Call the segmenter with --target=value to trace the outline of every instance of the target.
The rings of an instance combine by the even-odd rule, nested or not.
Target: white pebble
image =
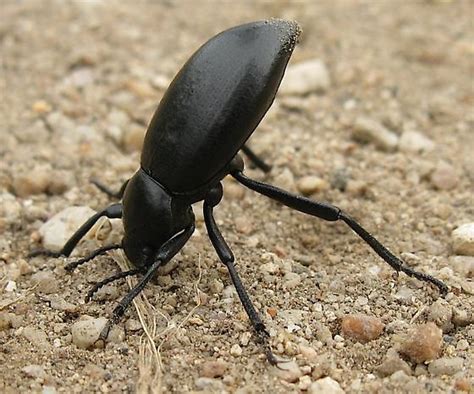
[[[37,291],[47,294],[56,293],[58,290],[58,283],[54,275],[51,271],[40,271],[31,276],[31,280],[36,286]]]
[[[373,142],[377,148],[386,151],[391,151],[395,150],[398,144],[398,136],[393,132],[389,130],[380,123],[372,119],[364,117],[357,118],[353,127],[353,137],[357,140],[363,142]]]
[[[474,222],[466,223],[460,226],[452,232],[452,237],[453,249],[456,254],[474,256]]]
[[[450,358],[444,357],[434,361],[429,364],[428,370],[431,374],[436,376],[445,375],[453,375],[462,369],[464,360],[460,357]]]
[[[325,377],[316,381],[312,383],[308,390],[308,394],[344,394],[345,392],[340,386],[338,382],[329,377]]]
[[[318,59],[314,59],[297,64],[289,66],[284,77],[280,88],[280,92],[285,95],[304,95],[313,92],[325,92],[329,87],[331,83],[329,73],[324,63]]]
[[[75,323],[72,327],[72,340],[75,345],[79,348],[84,349],[88,349],[93,347],[98,339],[101,332],[107,322],[107,319],[102,317],[102,318],[82,320]]]
[[[44,247],[49,250],[58,251],[63,247],[66,242],[79,227],[87,220],[97,212],[88,207],[84,206],[75,206],[73,207],[69,207],[60,212],[55,215],[40,227],[39,232],[42,237]],[[96,227],[99,223],[98,223],[93,227]]]
[[[421,133],[416,131],[405,131],[401,136],[399,142],[399,148],[400,150],[408,153],[413,152],[418,153],[416,152],[431,151],[434,147],[434,142],[430,139]]]
[[[43,367],[39,365],[32,364],[26,366],[22,368],[22,372],[27,376],[33,378],[44,378],[46,374],[44,369]]]
[[[279,363],[278,368],[276,371],[278,377],[281,379],[290,383],[296,382],[303,374],[303,372],[295,361],[288,361],[290,362]]]
[[[231,348],[230,350],[230,354],[235,357],[242,355],[242,349],[238,344],[234,344]]]
[[[16,282],[12,280],[8,280],[6,285],[5,287],[5,291],[8,292],[12,292],[17,289],[17,287]]]
[[[307,196],[328,189],[329,185],[325,180],[316,176],[305,176],[298,180],[297,185],[298,190],[304,195]]]
[[[456,171],[454,167],[447,163],[442,160],[436,167],[432,173],[431,172],[430,180],[432,184],[436,189],[443,190],[449,190],[453,189],[458,185],[459,179]]]

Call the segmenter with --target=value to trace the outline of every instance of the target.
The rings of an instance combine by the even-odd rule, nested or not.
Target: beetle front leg
[[[101,340],[105,343],[111,328],[115,324],[121,319],[132,302],[135,297],[142,291],[147,284],[154,276],[159,267],[167,263],[182,249],[193,233],[196,225],[192,224],[191,225],[165,242],[157,252],[154,257],[154,262],[148,269],[145,274],[138,283],[119,303],[112,313],[112,317],[108,321],[100,334],[98,341]],[[126,276],[136,274],[135,269],[122,274]],[[121,277],[120,274],[110,278],[117,278]]]
[[[291,208],[310,215],[329,221],[333,221],[342,220],[357,234],[386,262],[397,271],[401,271],[412,277],[433,284],[439,288],[440,292],[444,295],[448,292],[448,286],[441,281],[429,275],[414,270],[408,266],[401,260],[394,255],[373,236],[356,221],[350,216],[339,208],[331,204],[314,201],[306,197],[295,195],[277,187],[245,177],[241,170],[235,170],[232,174],[238,181],[248,188],[275,200]]]
[[[212,244],[222,263],[227,267],[232,281],[235,287],[241,302],[258,337],[258,342],[264,346],[265,353],[268,360],[271,365],[277,365],[278,361],[271,349],[269,342],[269,334],[259,314],[256,310],[242,283],[240,277],[235,269],[233,253],[223,237],[217,225],[213,216],[213,207],[219,203],[222,197],[222,185],[220,184],[210,191],[204,202],[204,217],[208,234]]]
[[[37,249],[30,252],[28,256],[31,257],[39,256],[41,255],[53,257],[65,256],[68,257],[79,242],[94,225],[100,218],[104,216],[108,218],[122,218],[122,204],[112,204],[112,205],[101,211],[95,214],[84,223],[69,239],[60,251],[56,252],[45,249]]]

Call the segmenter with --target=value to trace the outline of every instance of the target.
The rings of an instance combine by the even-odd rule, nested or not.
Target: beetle
[[[87,294],[86,301],[90,300],[96,291],[105,284],[132,275],[142,274],[138,283],[118,304],[100,335],[104,343],[112,325],[119,321],[132,301],[143,289],[159,268],[169,262],[187,242],[195,229],[192,204],[203,200],[204,221],[210,240],[221,262],[226,266],[245,310],[270,363],[278,364],[269,344],[269,335],[259,314],[253,305],[235,268],[233,253],[223,237],[214,219],[213,210],[221,201],[223,194],[222,179],[229,174],[248,188],[298,211],[329,221],[342,220],[384,260],[396,270],[423,281],[435,284],[444,295],[448,287],[438,279],[410,268],[394,255],[349,215],[336,206],[293,194],[282,189],[246,176],[240,150],[259,168],[267,172],[270,167],[245,144],[273,102],[300,33],[298,23],[273,19],[243,24],[224,31],[209,40],[196,51],[177,74],[164,95],[149,125],[144,141],[139,170],[115,193],[98,182],[94,182],[101,190],[123,201],[111,205],[93,216],[76,231],[59,252],[36,250],[30,255],[68,256],[81,239],[102,216],[123,219],[124,235],[121,245],[103,246],[86,257],[66,265],[69,271],[110,250],[122,248],[134,267],[97,283]]]

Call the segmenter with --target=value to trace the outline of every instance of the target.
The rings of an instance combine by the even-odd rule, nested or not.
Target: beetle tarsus
[[[234,261],[234,256],[230,248],[223,237],[215,221],[213,214],[213,207],[219,203],[222,197],[222,187],[220,183],[216,188],[212,189],[204,202],[204,218],[209,237],[214,248],[222,263],[227,267],[232,281],[242,304],[257,335],[258,341],[263,347],[267,358],[270,364],[277,366],[278,362],[271,349],[269,341],[269,335],[261,318],[248,295],[242,282],[235,268]]]
[[[420,280],[433,284],[438,287],[439,291],[444,295],[448,292],[448,286],[441,281],[429,275],[414,270],[407,266],[350,216],[337,207],[327,203],[318,202],[302,196],[295,195],[275,186],[251,179],[246,176],[240,171],[235,171],[231,173],[237,180],[245,186],[261,194],[271,198],[289,207],[299,211],[325,220],[332,221],[342,220],[357,234],[386,262],[397,271],[401,271]]]
[[[88,262],[101,255],[102,255],[111,250],[121,249],[123,247],[119,244],[112,244],[114,245],[110,245],[102,247],[92,252],[91,254],[76,261],[69,263],[64,267],[66,271],[71,272],[79,266],[84,264]]]
[[[28,254],[28,258],[36,257],[39,256],[43,256],[57,258],[62,256],[63,254],[59,251],[60,252],[48,250],[48,249],[39,248],[33,250],[29,253]]]

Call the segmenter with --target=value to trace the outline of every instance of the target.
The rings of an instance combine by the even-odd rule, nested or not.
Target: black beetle
[[[36,251],[31,255],[45,254],[55,256],[68,256],[80,240],[102,216],[123,219],[125,234],[121,245],[113,245],[100,248],[87,257],[69,264],[66,268],[70,270],[112,249],[122,248],[135,269],[117,274],[98,283],[88,292],[87,301],[103,285],[130,275],[143,274],[138,284],[119,303],[99,338],[105,340],[112,325],[120,319],[133,299],[145,286],[155,274],[158,268],[171,260],[187,242],[195,229],[192,204],[203,200],[205,224],[211,241],[220,259],[227,267],[238,294],[269,360],[273,365],[277,362],[269,347],[268,334],[235,269],[233,254],[220,232],[213,217],[213,209],[221,200],[223,193],[221,180],[229,174],[245,186],[296,210],[329,221],[343,220],[381,257],[396,270],[437,286],[445,294],[448,287],[436,278],[410,269],[348,215],[335,206],[292,194],[274,186],[248,178],[243,174],[244,164],[238,153],[241,149],[257,166],[266,171],[270,168],[244,145],[272,104],[300,32],[297,23],[280,20],[270,20],[245,24],[225,31],[212,38],[194,53],[172,81],[152,119],[145,137],[141,160],[141,168],[115,193],[95,181],[101,190],[122,200],[121,204],[114,204],[94,215],[71,237],[60,252]]]

